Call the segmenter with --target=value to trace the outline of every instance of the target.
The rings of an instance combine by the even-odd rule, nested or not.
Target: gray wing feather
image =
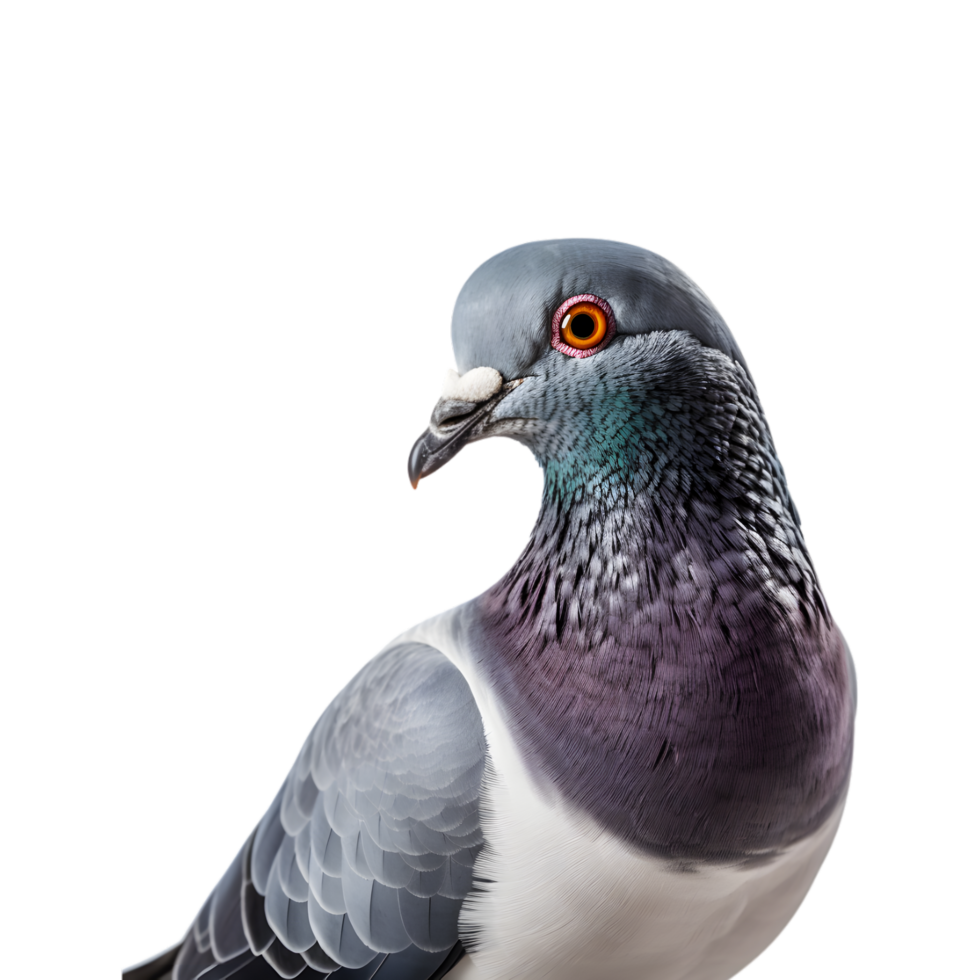
[[[398,891],[373,880],[364,878],[346,866],[342,878],[344,895],[351,923],[358,934],[367,945],[378,951],[391,953],[398,952],[411,944],[411,940],[404,927],[398,908]]]
[[[264,817],[257,827],[252,849],[250,876],[252,882],[259,894],[265,895],[268,879],[279,847],[286,832],[279,817],[286,785],[284,784]]]
[[[445,865],[441,863],[438,867],[432,870],[416,870],[405,887],[410,894],[422,898],[428,898],[438,893],[445,881],[446,875]]]
[[[415,871],[405,860],[403,856],[390,848],[386,849],[381,848],[381,866],[372,868],[377,879],[390,887],[397,888],[407,887]]]
[[[399,893],[400,908],[406,928],[414,944],[423,949],[430,951],[438,951],[452,945],[459,938],[456,924],[463,900],[457,900],[438,895],[427,898],[418,898],[403,891]]]
[[[356,830],[342,838],[342,851],[345,865],[353,869],[362,878],[372,878],[371,872],[368,867],[363,844],[360,824]]]
[[[426,851],[415,836],[411,834],[410,846],[406,848],[402,856],[404,861],[412,868],[423,871],[433,871],[442,867],[446,858],[443,855]]]
[[[309,879],[309,869],[311,857],[311,832],[312,822],[305,824],[303,829],[294,840],[296,859],[296,865],[300,873],[308,883]]]
[[[247,851],[242,865],[243,869],[242,884],[240,892],[241,914],[242,925],[252,954],[257,956],[265,952],[273,943],[275,936],[270,927],[264,911],[264,897],[257,891],[251,878],[252,853],[254,846],[255,832],[246,844]],[[175,970],[175,980],[183,980],[183,974]],[[193,977],[197,974],[187,973],[186,977]]]
[[[217,960],[223,962],[243,953],[249,948],[242,921],[241,910],[241,897],[244,863],[248,854],[248,843],[246,843],[219,882],[211,896],[209,920],[209,931],[214,955]]]
[[[302,955],[294,952],[285,947],[280,941],[276,940],[261,956],[265,961],[275,972],[279,977],[292,978],[305,971],[308,965]],[[268,976],[268,969],[261,971]],[[210,980],[210,973],[207,979]]]
[[[317,808],[310,822],[311,838],[311,859],[322,871],[335,877],[339,877],[343,861],[342,846],[342,838],[334,832],[327,819],[325,808],[321,806]]]
[[[311,926],[321,948],[334,960],[344,967],[357,968],[365,965],[378,956],[378,952],[365,944],[357,935],[346,914],[339,915],[327,912],[313,902],[308,907]]]
[[[469,892],[472,886],[472,877],[473,863],[465,853],[462,851],[455,855],[450,856],[447,861],[446,872],[446,879],[440,888],[439,893],[451,898],[463,899]]]
[[[317,942],[310,927],[306,901],[298,902],[291,899],[285,894],[277,875],[271,875],[264,905],[266,916],[270,926],[282,944],[292,952],[301,953]]]
[[[336,914],[343,914],[346,910],[341,878],[332,876],[317,869],[311,874],[310,885],[311,894],[318,904],[327,911]]]
[[[306,876],[299,866],[296,849],[298,839],[286,836],[280,846],[279,855],[277,859],[276,869],[279,883],[284,893],[291,899],[295,901],[306,901],[308,897],[308,884]]]
[[[315,944],[302,954],[305,961],[317,972],[328,974],[332,973],[338,969],[340,965],[325,953],[318,943]]]
[[[391,648],[369,663],[322,714],[269,810],[197,916],[175,966],[174,980],[226,976],[261,955],[278,976],[294,976],[307,967],[321,974],[340,970],[335,980],[354,980],[377,971],[389,980],[425,980],[458,942],[458,913],[472,885],[472,868],[483,843],[479,807],[486,752],[482,721],[465,679],[443,655],[427,645],[412,643]]]

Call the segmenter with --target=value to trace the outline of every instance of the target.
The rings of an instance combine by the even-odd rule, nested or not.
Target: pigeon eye
[[[609,304],[600,298],[591,294],[583,294],[566,299],[554,313],[552,325],[552,346],[563,354],[579,358],[590,356],[606,346],[615,332],[614,318]]]
[[[590,303],[580,303],[571,308],[564,316],[560,330],[562,341],[578,349],[588,349],[597,345],[604,338],[606,331],[606,317],[601,309]]]

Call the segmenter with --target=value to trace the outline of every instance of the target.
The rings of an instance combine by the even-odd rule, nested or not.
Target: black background
[[[514,241],[554,235],[554,227],[520,227],[523,239],[467,230],[465,239],[422,226],[324,234],[297,219],[252,221],[220,213],[195,219],[193,241],[145,276],[148,334],[134,346],[126,412],[118,423],[120,477],[108,504],[122,530],[112,594],[105,597],[106,647],[120,654],[116,719],[108,760],[117,770],[116,822],[120,964],[137,960],[175,940],[267,802],[318,712],[354,669],[405,626],[476,593],[505,571],[523,545],[537,506],[540,476],[526,450],[505,440],[471,447],[413,494],[405,483],[404,461],[450,363],[448,316],[455,291],[473,265]],[[864,611],[865,537],[877,450],[867,437],[874,412],[874,364],[863,342],[867,313],[828,265],[824,246],[775,237],[764,250],[646,226],[603,229],[603,234],[655,248],[679,263],[701,283],[729,319],[755,372],[831,604],[865,669],[870,636]],[[843,967],[859,923],[865,861],[861,843],[869,811],[862,798],[864,756],[858,757],[852,808],[832,860],[796,924],[751,975],[781,977]]]

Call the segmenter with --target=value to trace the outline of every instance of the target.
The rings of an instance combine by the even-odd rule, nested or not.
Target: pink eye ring
[[[615,335],[615,319],[611,308],[606,301],[592,294],[579,294],[565,300],[556,310],[552,319],[552,346],[565,355],[580,358],[589,357],[605,348]]]

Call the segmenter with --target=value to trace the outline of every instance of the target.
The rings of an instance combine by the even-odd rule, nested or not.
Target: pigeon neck
[[[723,398],[707,396],[693,411],[691,398],[637,396],[635,392],[618,391],[603,401],[602,414],[558,452],[538,455],[544,472],[542,506],[528,546],[515,566],[490,592],[500,598],[517,588],[532,595],[548,580],[555,593],[559,640],[564,634],[564,609],[577,621],[605,622],[611,603],[627,617],[647,617],[647,607],[668,597],[674,609],[684,607],[688,590],[726,583],[738,594],[757,593],[783,617],[790,607],[828,619],[778,457],[752,383],[742,370]],[[694,568],[701,568],[699,581],[693,580]]]
[[[650,621],[652,608],[685,616],[698,605],[701,591],[725,588],[733,599],[759,601],[759,617],[778,619],[797,614],[808,623],[816,619],[831,622],[776,457],[757,454],[749,466],[755,477],[740,487],[735,480],[706,479],[702,470],[680,464],[669,468],[635,455],[623,466],[628,453],[613,444],[605,455],[544,463],[545,485],[541,509],[526,550],[507,575],[486,594],[504,605],[516,594],[524,614],[537,622],[536,636],[550,636],[561,645],[574,634],[573,643],[590,649],[595,638],[631,633],[636,624]]]

